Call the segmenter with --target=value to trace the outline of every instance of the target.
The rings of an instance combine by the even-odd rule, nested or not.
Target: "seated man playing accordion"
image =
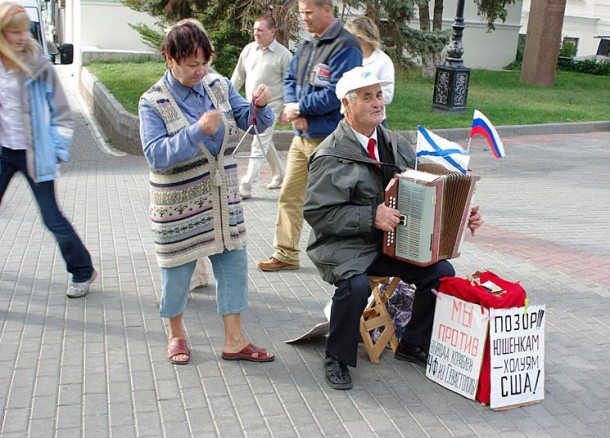
[[[356,366],[359,330],[359,320],[371,291],[368,276],[396,276],[417,287],[411,318],[394,356],[400,360],[426,364],[434,315],[436,297],[431,290],[438,288],[442,277],[456,275],[452,265],[445,260],[423,267],[389,257],[381,253],[383,232],[393,230],[400,221],[400,211],[384,206],[384,189],[397,171],[414,165],[415,154],[407,141],[381,126],[384,106],[381,88],[386,83],[361,66],[343,74],[336,87],[337,96],[341,101],[345,118],[310,158],[308,183],[303,215],[312,228],[306,252],[320,272],[323,279],[336,287],[332,302],[330,329],[324,362],[327,384],[336,389],[349,389],[353,386],[348,366]],[[483,224],[478,206],[471,209],[467,227],[473,232]],[[360,161],[357,157],[375,159],[379,163]],[[350,154],[357,159],[345,158]]]

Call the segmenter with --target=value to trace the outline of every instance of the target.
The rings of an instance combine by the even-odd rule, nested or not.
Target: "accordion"
[[[440,260],[459,257],[459,248],[463,240],[474,194],[476,183],[481,177],[470,173],[465,175],[458,172],[452,172],[439,165],[430,163],[420,164],[418,170],[408,170],[395,176],[387,186],[385,194],[385,205],[397,209],[401,212],[401,220],[394,230],[384,233],[383,253],[393,258],[400,259],[419,266],[428,266]]]

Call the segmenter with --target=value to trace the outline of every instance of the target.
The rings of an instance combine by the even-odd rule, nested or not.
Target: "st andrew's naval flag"
[[[443,138],[418,125],[417,140],[417,149],[416,156],[428,158],[430,160],[443,166],[451,171],[457,171],[463,174],[466,174],[470,157],[469,153],[464,151],[460,145]]]
[[[486,139],[496,159],[504,158],[505,154],[503,143],[494,127],[484,114],[477,110],[475,110],[473,116],[473,122],[470,136],[471,138],[478,134],[483,135]]]

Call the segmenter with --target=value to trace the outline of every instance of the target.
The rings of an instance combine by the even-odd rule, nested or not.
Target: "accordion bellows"
[[[420,163],[417,171],[409,169],[393,178],[387,186],[385,196],[385,204],[400,211],[402,215],[400,224],[391,232],[384,232],[383,254],[421,266],[428,266],[440,260],[458,257],[460,245],[463,240],[476,185],[481,176],[470,173],[464,175],[458,172],[452,172],[439,165],[431,163]]]

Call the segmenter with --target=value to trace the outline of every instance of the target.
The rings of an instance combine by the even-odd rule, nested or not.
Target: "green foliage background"
[[[556,84],[552,87],[536,87],[519,82],[520,71],[499,71],[473,70],[471,74],[466,113],[458,115],[449,115],[442,113],[434,113],[431,108],[434,84],[433,78],[422,78],[418,71],[397,73],[394,100],[387,108],[389,127],[398,130],[414,130],[419,123],[431,129],[466,127],[471,125],[473,109],[478,109],[488,116],[495,126],[608,120],[608,103],[610,99],[610,85],[607,77],[580,73],[559,71],[556,76]],[[87,66],[129,112],[137,115],[137,106],[141,94],[160,78],[166,68],[164,62],[120,62],[114,63],[96,62]]]
[[[158,19],[156,29],[147,25],[135,23],[130,26],[138,31],[147,44],[159,50],[163,36],[163,29],[183,18],[196,18],[202,22],[215,46],[216,53],[214,63],[216,69],[225,76],[230,76],[232,67],[236,64],[241,48],[251,40],[250,31],[254,19],[263,13],[270,13],[277,19],[280,41],[287,45],[287,40],[298,41],[298,27],[297,0],[122,0],[123,4],[135,10],[147,12]],[[418,13],[418,5],[429,2],[429,0],[343,0],[343,11],[336,10],[338,15],[350,9],[362,10],[377,23],[380,29],[384,45],[384,49],[393,58],[396,68],[406,68],[411,65],[410,56],[417,55],[439,54],[448,43],[451,36],[451,30],[440,31],[440,23],[435,23],[432,29],[422,28],[421,19],[419,29],[407,25],[416,18]],[[506,20],[506,6],[516,0],[468,0],[475,2],[479,14],[487,19],[489,30],[493,29],[493,23],[497,20]],[[443,8],[443,0],[434,0],[435,7]],[[337,10],[340,3],[335,2]]]

